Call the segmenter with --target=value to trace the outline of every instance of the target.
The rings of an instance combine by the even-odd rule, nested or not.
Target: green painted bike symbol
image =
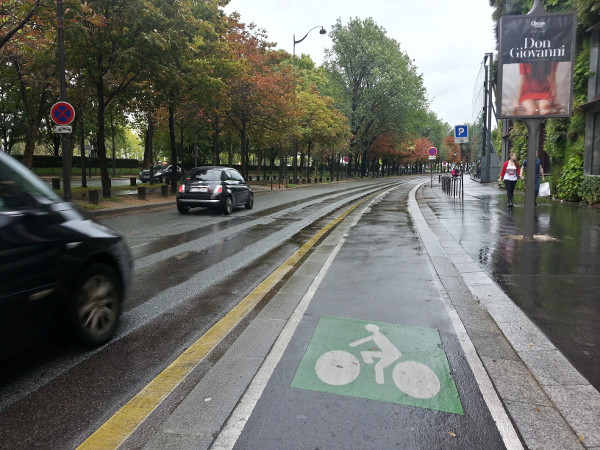
[[[392,378],[396,387],[401,391],[412,397],[420,399],[429,399],[435,397],[441,389],[441,384],[435,372],[425,364],[415,361],[400,361],[393,367]],[[359,359],[350,352],[343,350],[334,350],[325,353],[319,357],[315,365],[315,371],[319,379],[325,383],[334,386],[341,386],[351,383],[360,375],[361,363]],[[383,334],[379,331],[379,327],[374,324],[368,324],[364,328],[372,334],[349,344],[350,347],[356,347],[372,341],[378,347],[365,350],[360,352],[363,362],[368,365],[374,364],[375,382],[381,385],[385,383],[385,369],[395,363],[401,356],[400,350]]]

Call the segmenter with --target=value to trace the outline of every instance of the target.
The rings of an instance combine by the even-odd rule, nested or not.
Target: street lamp
[[[300,43],[304,40],[305,40],[309,33],[315,29],[320,28],[319,34],[323,35],[327,33],[323,26],[316,26],[309,30],[301,39],[297,40],[295,38],[295,33],[293,36],[293,69],[295,73],[295,46]]]
[[[293,36],[293,64],[294,86],[294,97],[296,94],[296,87],[295,58],[295,50],[296,44],[298,44],[305,40],[309,33],[316,29],[320,27],[319,34],[323,35],[327,33],[323,26],[315,26],[308,31],[301,39],[296,40],[294,33]],[[294,153],[293,160],[293,183],[297,184],[298,181],[297,176],[297,166],[298,144],[297,137],[294,136],[293,143],[294,143],[293,148]]]

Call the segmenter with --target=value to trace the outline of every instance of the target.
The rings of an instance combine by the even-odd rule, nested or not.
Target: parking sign
[[[468,126],[466,125],[457,125],[459,126],[455,126],[455,143],[467,143],[468,141]]]

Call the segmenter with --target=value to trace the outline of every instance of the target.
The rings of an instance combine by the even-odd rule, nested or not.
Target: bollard
[[[131,177],[129,178],[130,184],[130,186],[136,186],[137,179],[135,177]]]
[[[101,191],[94,189],[90,190],[88,190],[88,200],[90,204],[97,205],[99,204],[99,192]]]
[[[168,197],[169,193],[169,185],[163,184],[161,186],[161,196],[164,197]]]
[[[52,188],[56,190],[60,190],[60,178],[52,178]]]
[[[146,200],[146,191],[147,191],[146,187],[138,187],[137,190],[138,199],[141,200]]]

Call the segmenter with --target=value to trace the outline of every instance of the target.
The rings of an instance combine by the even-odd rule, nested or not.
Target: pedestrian
[[[515,152],[510,152],[508,160],[504,162],[501,171],[498,181],[503,180],[507,191],[508,200],[507,203],[507,207],[513,207],[513,196],[515,187],[517,182],[519,178],[519,166]]]
[[[541,181],[539,180],[545,181],[544,170],[540,159],[536,157],[535,180],[535,198],[537,199],[539,193],[540,185]],[[526,174],[525,169],[527,166],[527,160],[525,160],[521,168],[520,175],[523,180]],[[538,202],[534,202],[536,206]]]

